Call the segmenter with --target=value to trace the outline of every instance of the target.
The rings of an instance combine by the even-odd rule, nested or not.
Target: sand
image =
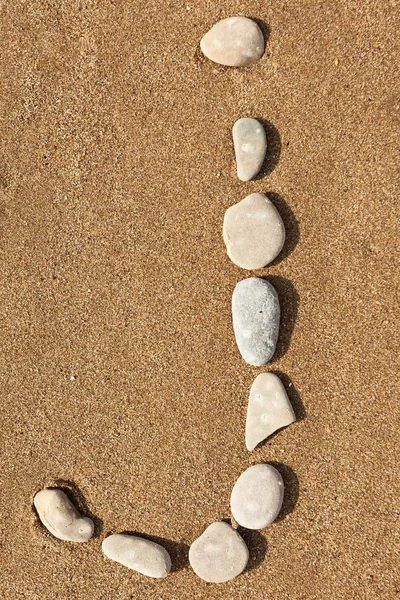
[[[387,600],[399,595],[397,521],[400,486],[398,473],[399,415],[397,388],[398,346],[398,265],[399,7],[395,0],[228,2],[38,1],[1,2],[0,184],[1,327],[0,598],[7,600],[232,600]],[[247,275],[228,260],[222,238],[224,210],[252,192],[268,192],[284,218],[288,237],[283,254],[272,266],[255,274],[268,277],[280,294],[283,312],[278,354],[267,369],[248,367],[238,354],[232,330],[229,301],[236,282]],[[251,552],[250,568],[233,582],[213,586],[198,579],[188,566],[187,547],[212,521],[230,518],[229,497],[236,478],[247,466],[266,460],[279,466],[288,491],[280,519],[264,531],[244,533]],[[300,420],[250,454],[243,443],[248,393],[254,377],[265,370],[281,373]],[[220,67],[203,58],[199,50],[200,37],[219,19],[235,14],[258,18],[269,36],[264,59],[242,70]],[[96,537],[84,545],[54,540],[38,523],[31,504],[36,490],[49,485],[63,485],[96,523]],[[169,549],[176,569],[164,581],[151,581],[103,558],[100,543],[106,534],[126,531],[146,534]],[[232,123],[241,116],[264,119],[271,150],[261,178],[245,184],[237,179],[231,135]]]

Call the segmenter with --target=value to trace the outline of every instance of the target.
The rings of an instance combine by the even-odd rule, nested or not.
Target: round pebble
[[[251,118],[241,118],[235,122],[232,131],[233,140],[237,166],[237,174],[239,179],[245,182],[251,180],[259,173],[265,158],[267,147],[267,141],[265,131],[262,125],[258,120]]]
[[[222,20],[217,23],[205,34],[200,43],[201,49],[205,56],[214,62],[227,66],[238,67],[245,66],[258,60],[264,54],[265,46],[264,36],[260,28],[255,21],[245,17],[231,17]]]
[[[280,309],[278,296],[273,286],[267,280],[252,277],[238,282],[232,296],[232,313],[234,333],[239,351],[246,362],[253,366],[261,366],[267,363],[272,357],[275,351],[279,333]]]
[[[249,451],[253,450],[257,445],[276,431],[293,423],[296,419],[294,412],[284,387],[278,376],[273,373],[262,373],[256,377],[251,387],[248,406],[246,424],[246,446]]]
[[[231,496],[231,506],[232,514],[237,523],[246,528],[255,530],[264,528],[270,524],[277,518],[282,506],[284,491],[284,486],[282,478],[279,472],[273,466],[266,464],[259,464],[250,467],[240,475],[233,488]]]
[[[285,238],[285,230],[283,222],[276,208],[266,195],[259,193],[252,193],[237,204],[227,209],[224,219],[223,228],[223,238],[226,245],[228,256],[239,267],[250,270],[262,268],[274,260],[280,252],[284,244]]]
[[[149,540],[136,536],[124,534],[114,534],[104,539],[102,543],[102,549],[105,555],[112,560],[118,562],[126,567],[149,577],[156,578],[163,578],[167,576],[171,568],[171,560],[169,554],[165,548],[158,544]]]
[[[57,538],[65,541],[80,542],[84,542],[88,540],[92,537],[94,530],[94,525],[92,520],[87,517],[82,517],[67,496],[62,490],[54,488],[48,488],[40,491],[34,496],[34,505],[41,521],[46,528]]]
[[[216,583],[220,583],[228,581],[240,575],[246,567],[249,557],[248,549],[244,541],[237,531],[232,528],[228,523],[222,521],[213,523],[207,528],[201,536],[192,543],[189,552],[189,561],[194,571],[199,577],[208,582]]]

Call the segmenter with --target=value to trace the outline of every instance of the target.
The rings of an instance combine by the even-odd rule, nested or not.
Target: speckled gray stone
[[[269,464],[259,464],[250,467],[242,473],[234,485],[231,496],[231,505],[232,515],[238,524],[249,529],[261,529],[266,527],[276,519],[281,509],[284,493],[284,484],[279,471]]]
[[[280,428],[288,426],[296,420],[295,414],[292,407],[283,385],[278,376],[273,373],[261,373],[254,381],[251,388],[248,406],[246,424],[246,446],[249,451],[253,450],[258,444]]]
[[[245,66],[258,60],[264,54],[265,44],[263,33],[255,21],[245,17],[232,17],[221,20],[217,23],[205,34],[200,43],[201,49],[205,56],[214,62],[227,66],[238,67]]]
[[[136,536],[124,534],[115,534],[109,536],[102,541],[102,550],[107,557],[125,566],[146,576],[154,578],[163,578],[167,576],[171,568],[171,560],[169,554],[165,548],[158,544],[149,540]]]
[[[213,523],[205,530],[201,536],[192,543],[189,552],[189,561],[194,571],[199,577],[208,582],[219,583],[228,581],[238,576],[245,568],[247,564],[249,556],[248,549],[244,541],[237,531],[232,528],[228,523],[222,521]]]
[[[249,364],[255,366],[261,366],[267,363],[272,357],[275,351],[279,333],[280,309],[278,296],[274,288],[270,283],[263,279],[253,277],[240,281],[236,286],[232,298],[232,312],[234,332],[238,348],[244,360]]]
[[[57,538],[65,541],[80,542],[84,542],[88,540],[92,537],[94,530],[94,525],[92,520],[87,517],[82,517],[67,496],[61,489],[53,488],[48,488],[40,491],[34,496],[34,505],[41,521],[46,528]]]
[[[259,173],[265,158],[267,147],[267,141],[265,131],[262,125],[258,120],[251,118],[241,118],[235,122],[232,131],[237,167],[237,174],[239,179],[245,182],[251,180]]]
[[[280,252],[284,244],[285,238],[285,230],[283,222],[276,208],[266,195],[259,193],[252,193],[241,201],[227,209],[224,217],[223,230],[223,238],[226,245],[228,256],[237,266],[250,270],[262,268],[274,260]]]

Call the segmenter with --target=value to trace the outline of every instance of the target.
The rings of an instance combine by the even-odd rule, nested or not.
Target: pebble
[[[261,58],[264,53],[265,47],[265,43],[263,34],[260,28],[255,21],[245,17],[231,17],[222,20],[217,23],[205,34],[200,43],[201,50],[205,56],[214,62],[227,66],[238,67],[245,66],[256,61]]]
[[[103,552],[108,558],[144,575],[153,578],[163,578],[167,576],[171,568],[171,561],[170,556],[166,549],[160,545],[156,543],[138,536],[123,534],[115,534],[109,536],[103,540],[102,545]]]
[[[261,366],[267,363],[272,357],[275,351],[279,333],[280,308],[278,296],[273,286],[264,279],[252,277],[238,282],[232,296],[232,312],[234,332],[238,348],[244,360],[252,366]]]
[[[247,413],[246,428],[246,446],[249,451],[253,450],[257,445],[276,431],[293,423],[296,419],[294,412],[284,387],[278,376],[273,373],[262,373],[256,377],[251,387]]]
[[[225,582],[235,578],[242,573],[246,566],[249,558],[249,554],[248,549],[244,541],[237,531],[232,528],[228,523],[222,521],[212,523],[203,533],[200,537],[193,542],[189,551],[189,559],[191,566],[196,574],[202,579],[208,582],[217,583]]]
[[[90,518],[81,516],[66,494],[62,490],[54,488],[49,488],[39,491],[34,498],[34,505],[40,519],[43,524],[56,538],[67,541],[78,542],[84,542],[90,539],[94,532],[94,526],[93,522]]]
[[[284,491],[284,484],[280,473],[272,466],[268,464],[259,464],[250,467],[242,473],[234,485],[231,496],[231,510],[234,518],[238,524],[246,528],[255,530],[264,528],[270,524],[277,518],[282,506]]]
[[[226,245],[228,255],[234,264],[244,269],[251,270],[262,268],[274,260],[280,252],[284,244],[285,238],[285,228],[282,220],[276,208],[266,195],[261,193],[252,193],[238,203],[228,208],[225,214],[223,226],[223,238]]]
[[[267,141],[265,131],[262,125],[258,120],[251,118],[241,118],[235,122],[232,131],[233,140],[237,166],[237,175],[240,180],[246,182],[251,180],[259,173],[265,158],[267,147]]]

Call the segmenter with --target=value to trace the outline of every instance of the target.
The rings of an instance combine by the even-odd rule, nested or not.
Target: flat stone
[[[251,118],[241,118],[235,122],[232,131],[233,140],[237,166],[237,174],[239,179],[245,182],[251,180],[259,173],[265,158],[267,147],[267,141],[265,131],[262,125],[258,120]]]
[[[171,568],[171,560],[169,554],[165,548],[158,544],[149,540],[136,536],[124,534],[115,534],[109,536],[103,540],[102,545],[103,552],[108,558],[121,564],[130,569],[152,578],[163,578],[167,576]]]
[[[278,376],[273,373],[262,373],[256,377],[251,387],[247,413],[246,426],[246,446],[249,451],[253,450],[257,445],[276,431],[293,423],[296,419],[294,412],[284,387]]]
[[[41,521],[46,528],[57,538],[65,541],[80,542],[84,542],[88,540],[92,537],[94,530],[94,525],[92,520],[87,517],[82,517],[78,511],[63,491],[55,488],[49,488],[39,491],[34,498],[34,505]]]
[[[255,21],[245,17],[231,17],[222,20],[217,23],[205,34],[200,43],[201,49],[205,56],[214,62],[227,66],[238,67],[245,66],[258,60],[264,54],[265,46],[264,36],[260,28]]]
[[[261,366],[267,363],[272,357],[275,351],[279,333],[280,309],[278,296],[273,286],[267,280],[253,277],[238,282],[232,295],[232,312],[234,333],[239,351],[246,362],[253,366]]]
[[[250,270],[262,268],[274,260],[280,252],[284,244],[285,238],[285,228],[282,220],[276,208],[266,195],[259,193],[252,193],[241,201],[227,209],[224,219],[223,228],[223,238],[226,245],[228,256],[239,267]]]
[[[281,509],[284,493],[284,484],[281,475],[273,466],[266,464],[259,464],[250,467],[242,473],[234,485],[231,496],[231,508],[232,514],[237,523],[246,528],[255,530],[264,528],[273,522],[277,517]]]
[[[220,521],[213,523],[205,530],[201,536],[192,543],[189,552],[189,561],[194,571],[199,577],[208,582],[219,583],[228,581],[238,576],[246,567],[249,557],[248,549],[244,541],[237,531],[232,528],[228,523]]]

